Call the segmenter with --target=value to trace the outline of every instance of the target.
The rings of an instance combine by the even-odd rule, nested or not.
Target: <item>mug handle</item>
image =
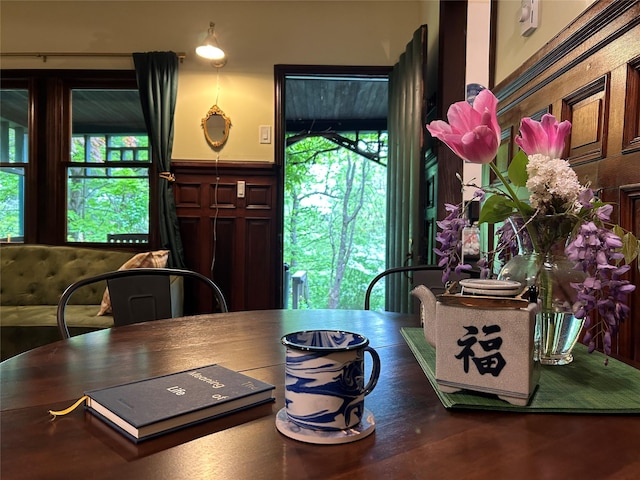
[[[371,375],[369,380],[364,389],[364,394],[365,396],[372,392],[376,385],[378,381],[380,373],[380,359],[378,354],[372,347],[368,346],[364,350],[370,354],[373,362]]]

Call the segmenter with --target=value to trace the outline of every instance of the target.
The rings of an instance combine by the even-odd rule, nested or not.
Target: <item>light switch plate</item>
[[[259,128],[259,143],[262,144],[270,144],[271,142],[271,126],[269,125],[261,125]]]

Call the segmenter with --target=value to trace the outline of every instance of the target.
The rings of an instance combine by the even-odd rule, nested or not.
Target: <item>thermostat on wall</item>
[[[541,0],[521,0],[521,13],[519,21],[521,28],[521,36],[528,36],[532,34],[538,26],[539,2]]]

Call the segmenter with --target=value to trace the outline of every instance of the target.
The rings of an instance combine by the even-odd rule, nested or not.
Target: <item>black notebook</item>
[[[215,364],[198,368],[101,389],[85,392],[88,397],[86,407],[92,412],[135,442],[143,440],[160,434],[274,400],[273,393],[275,386]]]

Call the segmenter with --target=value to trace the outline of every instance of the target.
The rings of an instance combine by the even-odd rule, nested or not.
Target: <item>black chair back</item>
[[[57,310],[57,319],[58,327],[63,338],[70,337],[65,315],[66,306],[74,292],[84,286],[102,281],[106,281],[108,288],[114,320],[114,326],[119,326],[155,320],[172,318],[171,289],[171,277],[177,276],[186,279],[193,279],[207,286],[220,312],[228,312],[227,303],[219,287],[210,279],[194,271],[180,269],[162,268],[134,268],[132,269],[108,272],[80,280],[67,287],[61,296]]]
[[[160,319],[172,318],[170,283],[170,276],[146,275],[135,275],[113,278],[107,280],[114,320],[114,326],[118,326]]]

